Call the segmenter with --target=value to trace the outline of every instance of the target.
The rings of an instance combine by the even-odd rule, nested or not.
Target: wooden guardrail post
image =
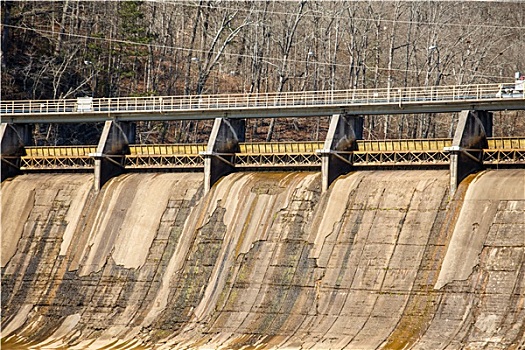
[[[96,191],[100,190],[107,181],[113,177],[117,176],[124,173],[125,161],[125,155],[130,154],[129,145],[130,141],[134,143],[135,133],[135,124],[130,122],[118,122],[114,121],[106,121],[104,127],[102,134],[97,147],[97,152],[89,155],[95,159],[95,173],[94,186]]]
[[[479,171],[483,169],[483,149],[488,148],[487,138],[492,136],[493,117],[492,112],[471,110],[466,110],[461,112],[453,141],[451,147],[446,147],[445,150],[450,152],[450,195],[453,196],[462,180],[468,175]]]
[[[336,114],[331,117],[330,125],[324,145],[323,149],[319,151],[322,158],[322,192],[327,191],[331,183],[338,177],[351,171],[352,167],[352,159],[351,155],[353,151],[358,150],[357,140],[363,139],[363,117],[346,115],[340,114]]]
[[[8,178],[20,174],[20,157],[26,155],[25,146],[31,145],[32,124],[15,124],[1,123],[0,129],[1,149],[1,182]]]
[[[204,158],[204,190],[206,194],[216,182],[222,177],[234,171],[234,154],[239,152],[239,142],[245,142],[245,119],[238,119],[216,118],[212,130],[206,151],[201,153]]]

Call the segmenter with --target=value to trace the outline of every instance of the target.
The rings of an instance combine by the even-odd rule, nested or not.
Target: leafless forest
[[[363,88],[477,84],[512,81],[515,71],[525,71],[525,2],[373,1],[122,1],[79,1],[65,0],[56,2],[37,1],[2,1],[2,99],[45,99],[72,98],[88,95],[99,97],[204,94],[239,92],[273,92]],[[365,126],[365,138],[405,138],[450,137],[454,129],[455,115],[367,116]],[[286,120],[248,120],[247,131],[252,140],[282,141],[297,138],[304,140],[322,139],[328,125],[327,118],[295,119]],[[158,142],[200,142],[206,139],[210,123],[204,122],[145,123],[139,125],[138,141],[145,143]],[[82,132],[68,126],[46,125],[35,129],[36,142],[50,144],[90,142],[91,129],[94,138],[98,127],[84,127]],[[523,112],[495,113],[495,136],[524,134]]]

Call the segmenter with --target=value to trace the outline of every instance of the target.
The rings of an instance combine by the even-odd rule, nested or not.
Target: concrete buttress
[[[234,171],[233,157],[235,152],[239,152],[239,142],[244,142],[245,138],[245,120],[239,119],[216,118],[212,130],[206,151],[203,155],[205,159],[204,166],[204,188],[206,193],[210,190],[213,185],[222,177]]]
[[[450,192],[452,196],[455,192],[460,182],[468,175],[479,171],[483,169],[483,149],[488,148],[487,137],[492,137],[492,113],[485,111],[466,110],[461,112],[452,145],[447,149],[451,152],[450,157]]]
[[[324,147],[321,151],[322,161],[322,191],[327,191],[331,183],[338,177],[351,171],[352,164],[348,153],[358,149],[357,140],[363,139],[363,117],[352,116],[341,114],[336,114],[331,117],[330,125]]]
[[[100,190],[105,183],[111,178],[119,175],[124,172],[125,160],[125,155],[130,153],[129,148],[130,141],[133,142],[135,133],[135,124],[128,122],[106,121],[104,127],[102,134],[97,147],[97,153],[92,155],[95,159],[95,178],[94,185],[96,190]]]
[[[20,174],[20,157],[26,154],[24,147],[31,144],[31,137],[32,125],[28,124],[14,124],[2,123],[0,128],[1,148],[1,182],[8,178]]]

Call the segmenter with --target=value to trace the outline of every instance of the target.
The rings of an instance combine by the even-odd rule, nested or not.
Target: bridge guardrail
[[[369,105],[378,104],[402,104],[467,100],[500,99],[505,97],[496,97],[501,88],[502,84],[479,84],[473,85],[398,88],[335,90],[295,92],[244,94],[233,94],[180,96],[129,97],[107,98],[87,98],[55,100],[31,100],[1,101],[0,106],[0,114],[3,116],[31,114],[62,114],[81,115],[87,113],[112,113],[165,112],[179,110],[218,110],[243,108],[279,108],[303,106],[317,106],[355,104]],[[516,98],[525,98],[525,95]]]

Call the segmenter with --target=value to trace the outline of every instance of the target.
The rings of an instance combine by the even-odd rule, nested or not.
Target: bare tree
[[[219,24],[215,34],[209,45],[209,49],[202,53],[202,63],[199,64],[199,74],[195,90],[197,94],[201,94],[210,75],[210,73],[218,63],[227,48],[243,28],[249,24],[250,20],[247,18],[239,25],[232,29],[233,20],[236,18],[238,11],[231,13],[227,12],[223,14],[221,22]],[[222,38],[224,33],[226,38],[222,39]]]
[[[306,0],[302,0],[299,4],[295,17],[291,25],[285,20],[283,24],[283,37],[278,42],[282,56],[281,60],[281,64],[278,71],[279,77],[277,89],[277,93],[282,93],[285,85],[289,78],[288,68],[290,51],[294,42],[294,37],[296,33],[298,25],[304,15],[303,11],[307,2]],[[273,136],[276,120],[272,119],[270,123],[266,139],[267,142],[270,142]]]

